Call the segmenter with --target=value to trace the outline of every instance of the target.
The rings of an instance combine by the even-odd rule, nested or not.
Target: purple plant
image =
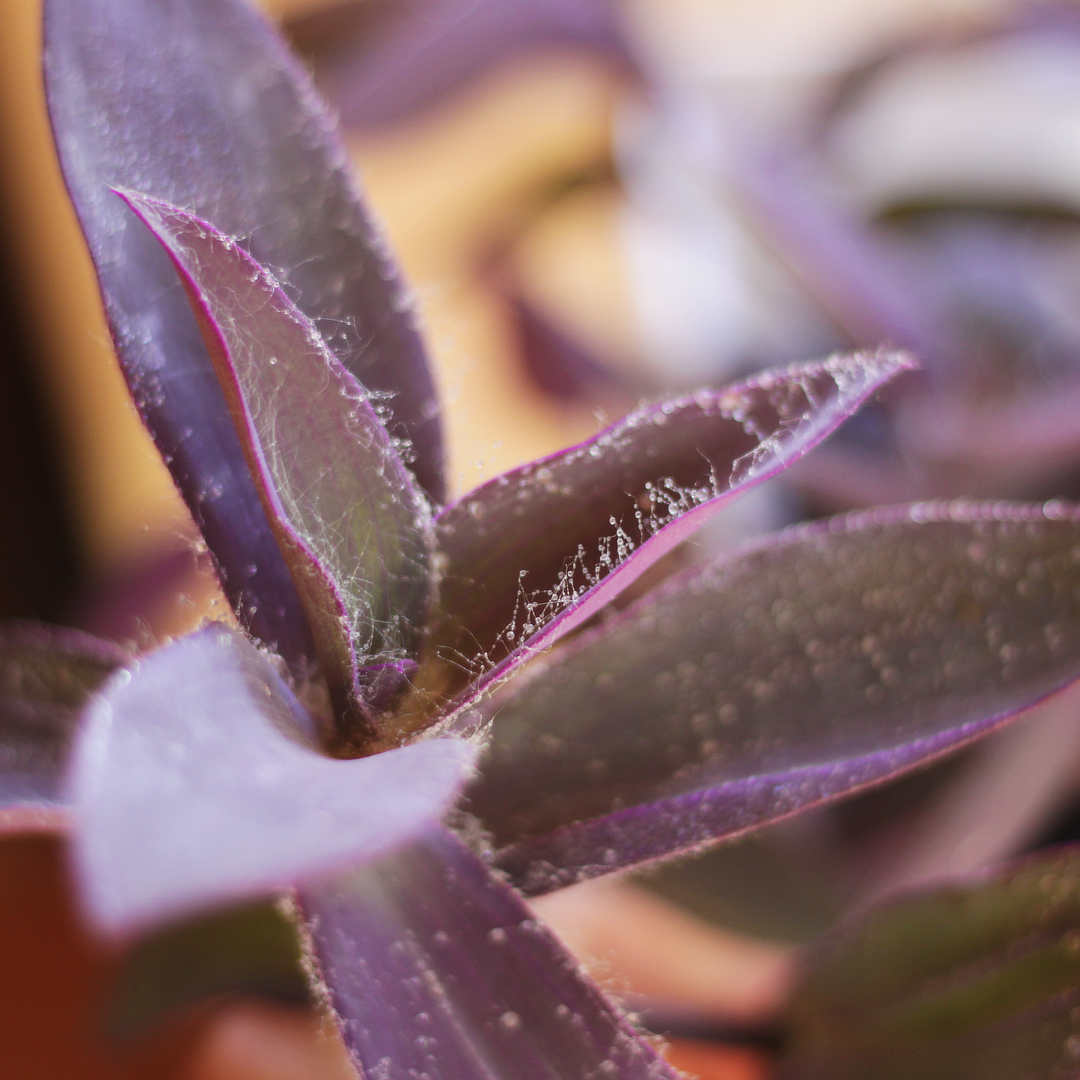
[[[728,503],[805,454],[911,361],[888,351],[837,357],[643,407],[585,443],[503,475],[445,507],[438,416],[424,353],[395,269],[351,186],[333,127],[302,73],[270,29],[239,0],[46,0],[46,86],[62,167],[97,270],[116,348],[135,400],[205,537],[242,630],[214,624],[135,661],[70,632],[20,627],[1,639],[0,818],[8,829],[71,827],[73,861],[89,917],[105,932],[124,937],[226,904],[286,894],[309,953],[311,980],[338,1020],[354,1061],[367,1077],[660,1077],[674,1074],[532,915],[521,896],[688,852],[887,779],[984,735],[1080,675],[1079,510],[1064,505],[926,504],[853,516],[779,534],[670,582],[606,620],[593,618],[648,568]]]

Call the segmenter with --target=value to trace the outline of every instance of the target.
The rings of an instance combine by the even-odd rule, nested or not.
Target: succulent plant
[[[235,615],[138,658],[75,632],[22,625],[0,637],[0,821],[10,830],[69,828],[79,890],[94,926],[122,938],[241,902],[281,898],[306,946],[309,979],[338,1022],[355,1063],[368,1078],[659,1077],[675,1073],[528,909],[522,896],[680,855],[883,781],[987,734],[1080,675],[1080,511],[1065,504],[932,503],[875,511],[785,531],[671,578],[611,615],[610,601],[726,505],[807,453],[912,360],[889,350],[836,356],[641,407],[584,443],[500,476],[447,505],[433,380],[400,278],[349,177],[331,119],[274,32],[239,0],[46,0],[46,87],[62,167],[96,267],[117,353],[136,404],[203,533]]]

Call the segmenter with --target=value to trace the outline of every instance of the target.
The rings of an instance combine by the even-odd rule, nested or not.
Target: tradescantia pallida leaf
[[[140,660],[134,668],[116,673],[87,709],[73,755],[69,787],[79,827],[73,841],[73,857],[86,906],[101,928],[122,934],[190,912],[273,893],[299,880],[390,850],[440,818],[455,797],[470,768],[474,751],[461,740],[435,739],[353,761],[331,759],[318,751],[312,721],[264,656],[235,631],[212,625]]]
[[[109,189],[121,185],[188,208],[242,242],[255,259],[287,277],[291,298],[316,324],[340,362],[372,393],[385,396],[391,434],[411,444],[411,468],[436,501],[443,496],[441,436],[431,378],[396,270],[356,194],[333,123],[306,76],[270,26],[242,0],[164,0],[150,4],[120,0],[45,0],[45,64],[49,109],[64,176],[93,257],[117,351],[134,399],[215,557],[227,594],[245,626],[279,650],[296,672],[302,672],[314,651],[302,609],[262,508],[187,299],[165,252]]]
[[[330,686],[343,739],[374,735],[372,716],[393,693],[395,666],[412,661],[429,604],[432,533],[428,505],[404,466],[361,385],[331,354],[317,331],[286,297],[279,283],[232,240],[186,212],[138,193],[126,192],[122,196],[169,253],[190,294],[266,512],[306,612],[324,674]],[[367,720],[368,731],[351,730]]]
[[[419,678],[448,695],[471,683],[474,691],[586,620],[731,499],[779,472],[819,443],[889,380],[914,365],[907,355],[885,350],[837,357],[763,374],[743,383],[663,402],[635,411],[585,443],[504,474],[468,494],[437,516],[436,538],[443,560],[438,617],[430,632],[428,656]]]
[[[1080,510],[999,504],[925,504],[844,518],[790,530],[676,583],[581,638],[506,693],[458,716],[462,727],[489,718],[491,741],[467,801],[494,837],[496,862],[527,892],[540,892],[598,874],[700,847],[888,778],[980,736],[1080,676]]]
[[[850,1080],[871,1076],[887,1080],[972,1078],[1010,1080],[1026,1076],[1064,1080],[1080,1072],[1080,853],[1076,848],[1045,854],[977,881],[951,884],[889,902],[837,930],[806,956],[804,973],[792,996],[789,1049],[778,1072],[782,1080]]]
[[[76,631],[29,624],[11,624],[0,630],[0,835],[9,830],[52,829],[66,824],[67,813],[62,780],[68,752],[76,730],[79,714],[91,694],[118,668],[130,659],[125,651],[110,643]]]
[[[534,916],[515,892],[448,830],[431,830],[407,845],[351,873],[304,887],[299,902],[308,920],[313,957],[324,978],[330,1003],[344,1021],[343,1035],[364,1075],[389,1080],[423,1076],[488,1080],[609,1080],[675,1080],[676,1075],[580,972],[578,963]]]

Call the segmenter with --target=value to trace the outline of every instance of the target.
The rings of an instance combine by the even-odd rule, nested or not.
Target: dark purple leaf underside
[[[0,631],[0,833],[60,827],[66,823],[66,802],[62,790],[62,778],[79,714],[86,701],[111,672],[130,659],[124,651],[109,643],[75,631],[31,624],[12,624]]]
[[[412,481],[362,387],[329,352],[315,328],[287,299],[277,281],[230,239],[184,211],[128,191],[122,196],[169,252],[190,293],[264,505],[314,632],[317,652],[343,722],[355,700],[371,717],[392,680],[384,675],[414,658],[430,601],[431,521],[426,499]]]
[[[536,919],[516,894],[450,833],[432,831],[403,849],[379,859],[359,871],[302,889],[300,904],[307,917],[313,950],[351,1053],[365,1076],[384,1080],[404,1080],[424,1076],[471,1080],[616,1080],[674,1080],[675,1075],[580,972],[578,964]]]
[[[415,5],[392,25],[382,30],[373,46],[355,39],[352,49],[338,45],[319,67],[319,81],[350,127],[368,128],[389,124],[440,102],[471,79],[521,53],[551,46],[577,46],[596,50],[629,66],[633,65],[617,5],[610,0],[486,0],[482,4],[471,0],[428,0]]]
[[[491,746],[469,794],[470,805],[494,836],[497,863],[530,893],[706,845],[889,777],[984,734],[1080,675],[1080,515],[1073,509],[971,504],[926,504],[850,517],[789,531],[664,590],[556,656],[521,687],[482,707],[493,723]]]
[[[889,379],[913,365],[904,354],[881,352],[841,356],[765,374],[743,383],[641,408],[585,443],[495,478],[443,511],[436,523],[437,545],[445,557],[439,607],[423,676],[445,693],[460,690],[472,681],[475,690],[583,622],[733,497],[776,474],[821,441]]]
[[[1031,1077],[1065,1080],[1080,1075],[1080,855],[1073,849],[1043,855],[980,882],[950,885],[885,904],[830,936],[806,958],[806,973],[793,995],[791,1040],[779,1074],[786,1080],[853,1080],[871,1076],[886,1080],[952,1080],[957,1077],[1003,1080]]]
[[[79,825],[73,855],[88,909],[103,928],[120,933],[195,910],[274,892],[297,881],[394,848],[419,829],[436,822],[458,790],[472,761],[472,749],[459,740],[431,740],[368,758],[333,760],[316,751],[310,720],[265,657],[237,633],[213,625],[147,657],[108,683],[87,711],[75,752],[69,786]]]
[[[414,472],[435,499],[442,497],[440,430],[430,374],[396,271],[354,190],[334,127],[300,68],[265,21],[241,0],[46,0],[45,69],[50,113],[64,175],[92,254],[121,363],[134,398],[212,550],[232,604],[246,625],[297,665],[312,652],[299,604],[259,501],[183,289],[164,253],[109,189],[121,185],[191,209],[243,243],[258,261],[287,279],[296,304],[314,321],[339,360],[374,394],[385,395],[391,433],[412,442]]]

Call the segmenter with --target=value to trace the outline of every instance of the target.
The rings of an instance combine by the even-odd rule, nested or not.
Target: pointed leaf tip
[[[736,496],[782,471],[823,440],[886,382],[916,365],[909,353],[883,350],[842,355],[766,373],[727,388],[709,389],[638,409],[586,442],[493,479],[441,513],[436,524],[438,545],[447,559],[440,592],[440,621],[431,629],[427,659],[418,677],[449,691],[476,692],[516,664],[579,625]]]

